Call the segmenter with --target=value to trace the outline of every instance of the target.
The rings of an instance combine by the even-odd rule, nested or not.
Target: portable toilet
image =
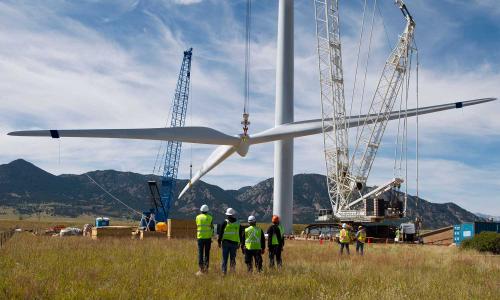
[[[97,219],[96,217],[95,225],[96,227],[100,227],[109,226],[109,218],[105,217],[98,217]]]

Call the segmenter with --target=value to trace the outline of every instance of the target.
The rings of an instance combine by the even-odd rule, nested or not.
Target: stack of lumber
[[[453,243],[454,226],[448,226],[439,229],[420,234],[420,238],[422,239],[424,244],[441,245],[449,245]]]
[[[171,238],[196,238],[197,227],[194,219],[192,220],[176,220],[168,219],[167,228],[168,226],[168,237]]]
[[[150,231],[140,230],[136,233],[138,237],[138,238],[142,240],[142,239],[147,238],[167,238],[168,236],[166,232],[156,231]]]
[[[136,230],[138,228],[134,226],[106,226],[104,227],[96,227],[92,228],[92,239],[109,238],[107,237],[120,238],[131,238],[132,234],[132,231]]]

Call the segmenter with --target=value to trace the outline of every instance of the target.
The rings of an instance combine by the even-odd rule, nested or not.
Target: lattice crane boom
[[[177,178],[180,158],[182,146],[182,142],[178,141],[167,141],[166,144],[164,165],[161,180],[160,194],[162,203],[165,208],[165,214],[161,210],[156,213],[155,218],[157,222],[167,221],[171,202],[174,196],[175,182]],[[188,104],[190,85],[190,79],[192,52],[192,48],[184,51],[184,55],[178,78],[175,94],[171,106],[171,112],[170,127],[183,127],[185,124],[186,115]]]
[[[326,160],[327,176],[327,185],[332,207],[338,208],[338,204],[344,200],[343,197],[348,194],[350,187],[348,175],[349,165],[349,154],[347,124],[342,63],[341,43],[340,38],[338,0],[314,0],[317,40],[317,48],[319,61],[320,88],[322,108],[322,125],[324,141],[324,152]]]
[[[333,211],[336,216],[352,218],[363,217],[364,212],[356,208],[353,204],[361,202],[363,198],[362,191],[365,186],[390,115],[402,86],[408,67],[409,57],[414,33],[415,23],[402,0],[396,1],[407,21],[404,31],[394,49],[387,60],[365,119],[360,120],[361,129],[356,137],[354,147],[350,154],[349,147],[346,108],[344,89],[340,35],[339,0],[314,0],[315,8],[315,14],[322,108],[322,124],[327,175],[327,186]],[[390,184],[400,184],[403,180],[395,179]]]
[[[395,2],[400,6],[407,21],[404,31],[385,64],[370,106],[367,115],[377,115],[376,121],[367,117],[363,122],[356,141],[356,145],[351,157],[351,172],[355,178],[357,187],[364,187],[370,172],[388,122],[390,115],[402,86],[406,73],[409,67],[409,58],[411,51],[415,26],[413,19],[407,10],[403,2],[399,0]]]

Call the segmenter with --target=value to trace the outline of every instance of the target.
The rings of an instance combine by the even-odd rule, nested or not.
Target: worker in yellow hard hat
[[[356,240],[356,253],[362,255],[364,254],[364,246],[366,239],[366,232],[364,227],[360,225],[358,228],[358,231],[357,231],[355,236]]]
[[[212,216],[208,213],[210,208],[205,204],[200,207],[200,214],[196,218],[197,232],[198,254],[198,260],[199,270],[195,275],[201,275],[207,272],[209,267],[209,263],[210,251],[212,241],[213,231],[213,220]]]
[[[340,249],[340,255],[343,255],[343,251],[345,247],[348,256],[350,254],[349,250],[350,238],[350,234],[346,223],[344,223],[343,225],[342,223],[342,228],[340,231],[339,237]]]
[[[284,227],[280,223],[280,218],[276,215],[272,215],[272,225],[267,229],[268,240],[269,264],[270,268],[274,268],[275,264],[275,260],[276,258],[276,263],[278,267],[282,267],[282,253],[284,246],[285,241],[284,240]]]

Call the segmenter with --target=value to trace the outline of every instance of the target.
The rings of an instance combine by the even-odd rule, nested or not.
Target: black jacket
[[[270,226],[267,231],[268,237],[268,246],[269,248],[273,247],[272,242],[272,240],[273,234],[277,236],[278,242],[280,244],[278,244],[280,248],[283,248],[285,243],[283,236],[280,232],[279,228],[277,224],[274,224]]]
[[[218,233],[218,244],[221,245],[224,231],[227,224],[228,224],[228,220],[226,220],[221,224],[220,229],[220,230]],[[240,224],[239,228],[240,244],[240,245],[244,244],[244,229]],[[229,222],[232,223],[236,222],[238,220],[234,219],[229,219]],[[239,243],[233,242],[235,241],[223,240],[229,243],[237,244]]]

